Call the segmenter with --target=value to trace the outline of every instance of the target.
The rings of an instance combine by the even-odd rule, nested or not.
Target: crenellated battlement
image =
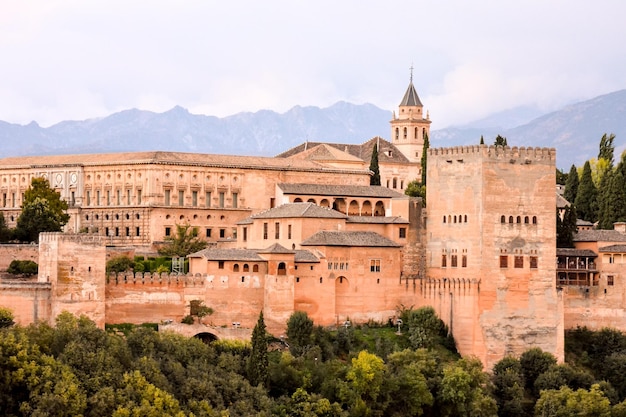
[[[134,285],[160,285],[169,286],[173,285],[188,286],[197,286],[204,285],[206,278],[204,275],[198,273],[194,274],[189,273],[184,275],[174,273],[170,274],[162,273],[163,274],[145,272],[147,273],[121,273],[108,275],[106,283],[109,285],[123,285],[127,284]]]
[[[60,241],[63,242],[70,242],[82,244],[87,245],[104,245],[104,238],[100,236],[92,234],[74,234],[58,232],[42,232],[39,236],[39,243],[48,243]]]
[[[517,161],[528,164],[534,161],[539,162],[549,161],[556,162],[556,149],[554,148],[504,146],[506,147],[491,145],[471,145],[469,146],[458,146],[446,148],[433,148],[429,149],[429,155],[434,157],[439,156],[443,157],[448,156],[455,159],[465,156],[470,157],[479,156],[513,163]]]

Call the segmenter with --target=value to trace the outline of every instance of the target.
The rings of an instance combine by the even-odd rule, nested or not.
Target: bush
[[[13,260],[10,264],[7,270],[8,273],[16,275],[36,275],[38,272],[38,264],[33,261],[27,260]]]
[[[125,256],[118,256],[111,259],[107,261],[106,266],[106,273],[118,273],[127,271],[132,269],[134,263],[129,257]]]
[[[195,320],[193,316],[191,315],[186,315],[181,321],[181,323],[186,324],[190,324],[188,325],[194,324]]]

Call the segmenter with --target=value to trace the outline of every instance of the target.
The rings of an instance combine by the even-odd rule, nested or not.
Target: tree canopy
[[[18,218],[15,233],[16,237],[21,241],[34,242],[38,242],[39,233],[44,232],[57,232],[62,231],[63,226],[68,222],[70,217],[67,213],[68,206],[67,202],[62,199],[60,193],[50,187],[49,180],[42,178],[33,178],[30,187],[25,191],[21,214]]]
[[[369,169],[373,174],[370,178],[370,185],[379,186],[381,185],[381,181],[380,174],[378,156],[378,144],[374,144],[371,157]]]
[[[183,225],[176,225],[176,231],[175,235],[165,237],[165,244],[158,249],[159,254],[163,256],[170,256],[183,257],[206,248],[208,244],[205,240],[201,239],[198,235],[198,229],[187,224]]]

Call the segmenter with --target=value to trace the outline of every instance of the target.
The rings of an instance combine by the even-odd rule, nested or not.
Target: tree
[[[385,366],[383,360],[377,356],[366,351],[360,351],[357,357],[352,359],[352,363],[346,375],[346,378],[352,391],[356,397],[353,409],[360,409],[367,412],[376,401],[383,385]]]
[[[127,271],[132,269],[134,264],[133,260],[126,256],[118,256],[108,260],[106,263],[106,273],[119,273]]]
[[[378,146],[375,142],[372,152],[369,170],[373,173],[370,179],[370,185],[379,186],[381,185],[378,156]]]
[[[0,329],[12,326],[15,322],[14,321],[14,317],[13,313],[10,309],[2,307],[0,307]]]
[[[597,384],[594,384],[589,391],[582,389],[575,391],[565,385],[558,390],[550,390],[542,391],[541,396],[537,402],[535,408],[535,416],[542,416],[567,417],[573,416],[586,417],[610,417],[611,413],[610,402],[604,395]]]
[[[437,398],[441,405],[441,416],[491,416],[495,417],[497,414],[497,406],[496,402],[492,397],[488,395],[488,384],[489,380],[487,374],[482,371],[482,363],[477,358],[463,358],[456,362],[448,365],[444,369]]]
[[[253,329],[251,343],[252,344],[251,353],[248,359],[247,366],[247,371],[248,379],[252,385],[262,384],[263,386],[267,386],[268,376],[268,368],[269,364],[268,355],[268,347],[265,322],[264,324],[263,312],[261,310],[257,323]]]
[[[574,235],[577,231],[577,221],[576,208],[572,205],[565,207],[562,220],[557,212],[556,218],[557,224],[556,231],[557,229],[557,247],[562,248],[574,248]]]
[[[421,160],[421,182],[423,186],[426,186],[427,176],[427,157],[429,146],[429,141],[428,134],[425,133],[424,138],[424,142],[422,155]]]
[[[38,265],[36,262],[29,260],[12,260],[7,270],[8,274],[19,275],[24,275],[29,276],[38,274]]]
[[[163,256],[184,257],[190,254],[201,250],[207,247],[208,243],[198,236],[198,229],[187,224],[185,225],[176,225],[176,234],[173,236],[169,236],[165,237],[165,244],[158,249],[159,254]]]
[[[0,243],[9,242],[7,241],[11,240],[12,234],[11,229],[7,226],[5,218],[3,213],[0,213]]]
[[[598,159],[604,159],[609,163],[609,167],[612,167],[614,163],[614,145],[613,143],[615,138],[615,134],[611,133],[608,137],[605,132],[600,141]]]
[[[566,200],[572,204],[574,204],[576,199],[577,191],[578,193],[579,181],[578,172],[575,165],[572,165],[568,174],[567,179],[564,190],[563,196]]]
[[[405,191],[405,195],[412,197],[418,197],[422,198],[423,205],[425,206],[426,198],[426,186],[421,184],[418,180],[413,180],[406,185]]]
[[[539,348],[531,348],[520,355],[520,363],[525,382],[525,387],[530,390],[533,390],[535,382],[538,376],[545,372],[552,366],[556,364],[556,359],[552,354],[543,351]]]
[[[579,217],[590,222],[595,222],[597,219],[597,190],[592,179],[591,166],[589,161],[586,161],[584,166],[577,193],[575,203],[576,209]]]
[[[25,191],[21,214],[17,219],[16,236],[23,241],[38,242],[39,233],[44,232],[57,232],[62,231],[63,226],[68,222],[70,217],[66,212],[68,205],[65,201],[61,199],[60,193],[51,188],[47,179],[41,178],[33,178],[30,187]]]
[[[289,342],[290,350],[295,357],[303,354],[311,343],[311,339],[313,328],[313,321],[308,316],[306,312],[300,311],[295,311],[289,318],[287,324],[287,335]]]
[[[500,136],[502,135],[497,135],[496,139],[495,137],[494,145],[497,146],[501,146],[503,147],[508,146],[506,137]]]
[[[483,145],[485,144],[483,135],[481,135],[480,142],[480,143],[478,144]]]
[[[408,315],[409,339],[413,348],[432,348],[446,337],[448,332],[448,328],[436,314],[435,310],[431,307],[424,307],[410,311]]]
[[[556,171],[556,184],[564,186],[566,184],[567,180],[568,174],[565,174],[562,170],[557,168]]]
[[[519,360],[513,357],[507,356],[494,365],[492,378],[494,386],[494,394],[498,407],[498,415],[502,417],[514,417],[524,415],[524,380],[521,367]]]
[[[201,322],[202,318],[208,315],[212,315],[214,312],[213,308],[206,306],[202,300],[190,300],[190,316],[198,318],[198,322]]]

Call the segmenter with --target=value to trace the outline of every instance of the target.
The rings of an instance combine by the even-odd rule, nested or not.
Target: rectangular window
[[[538,257],[536,256],[530,256],[530,268],[533,269],[537,269],[538,267]]]
[[[129,205],[131,204],[131,190],[129,189],[127,189],[126,196],[126,204]]]
[[[218,261],[218,269],[224,269],[224,261]]]
[[[171,229],[170,227],[166,227],[165,230],[165,236],[170,236],[171,234]]]
[[[70,204],[71,206],[75,206],[76,202],[75,196],[75,192],[73,191],[71,191]]]
[[[500,258],[500,268],[508,268],[508,255],[501,255]]]
[[[207,207],[211,207],[211,192],[206,192],[205,195],[205,206]]]
[[[3,193],[3,207],[6,207],[7,203],[7,194],[5,193]]]
[[[125,230],[125,234],[128,238],[130,235],[130,227],[126,227]]]
[[[457,268],[455,267],[459,266],[457,264],[457,256],[456,254],[452,254],[451,257],[451,267]]]
[[[377,273],[381,271],[381,263],[380,259],[374,259],[370,260],[370,272],[377,272]]]
[[[231,232],[231,234],[232,238],[236,240],[237,238],[237,229],[235,228],[233,228]]]
[[[247,241],[247,227],[243,227],[243,240],[244,242]]]
[[[288,239],[291,239],[292,237],[292,225],[288,225]]]
[[[219,232],[219,237],[221,238],[225,238],[225,229],[220,229]]]
[[[111,205],[111,195],[110,190],[107,190],[106,193],[106,205],[109,206]]]
[[[96,205],[99,206],[100,204],[100,200],[101,196],[100,194],[100,190],[97,190],[96,193]]]
[[[403,239],[406,238],[406,228],[402,227],[400,228],[399,229],[399,238]]]
[[[184,206],[184,192],[183,190],[179,190],[178,193],[178,205],[180,206]]]
[[[233,208],[237,208],[238,206],[238,193],[232,193],[232,206]]]
[[[211,230],[212,229],[208,228],[206,230],[206,237],[209,238],[211,237]]]
[[[462,267],[465,268],[467,267],[467,255],[462,255]]]
[[[109,229],[107,226],[105,229],[105,236],[109,236]]]
[[[514,258],[514,267],[517,268],[523,268],[523,264],[524,264],[523,260],[523,256],[516,255]]]
[[[16,207],[16,195],[14,191],[12,194],[12,207]]]
[[[165,190],[164,193],[164,205],[169,206],[170,204],[170,190]]]
[[[119,190],[116,190],[116,203],[118,206],[121,205],[121,190],[117,189]]]
[[[608,275],[607,278],[607,285],[609,286],[613,286],[614,284],[614,276],[612,275]]]
[[[137,203],[139,206],[142,202],[142,191],[143,190],[139,189],[137,191]]]
[[[91,203],[91,193],[88,189],[86,192],[86,204],[88,207]]]
[[[219,207],[222,208],[224,207],[225,201],[225,194],[224,192],[220,192],[219,195]]]
[[[140,227],[136,227],[136,236],[140,236]]]
[[[196,191],[192,191],[192,206],[197,207],[198,203],[198,192]]]
[[[280,223],[276,222],[275,225],[275,239],[280,239]]]
[[[442,254],[441,266],[442,268],[446,268],[447,266],[447,256],[446,254]]]
[[[268,239],[268,223],[263,223],[263,239],[266,240]]]

